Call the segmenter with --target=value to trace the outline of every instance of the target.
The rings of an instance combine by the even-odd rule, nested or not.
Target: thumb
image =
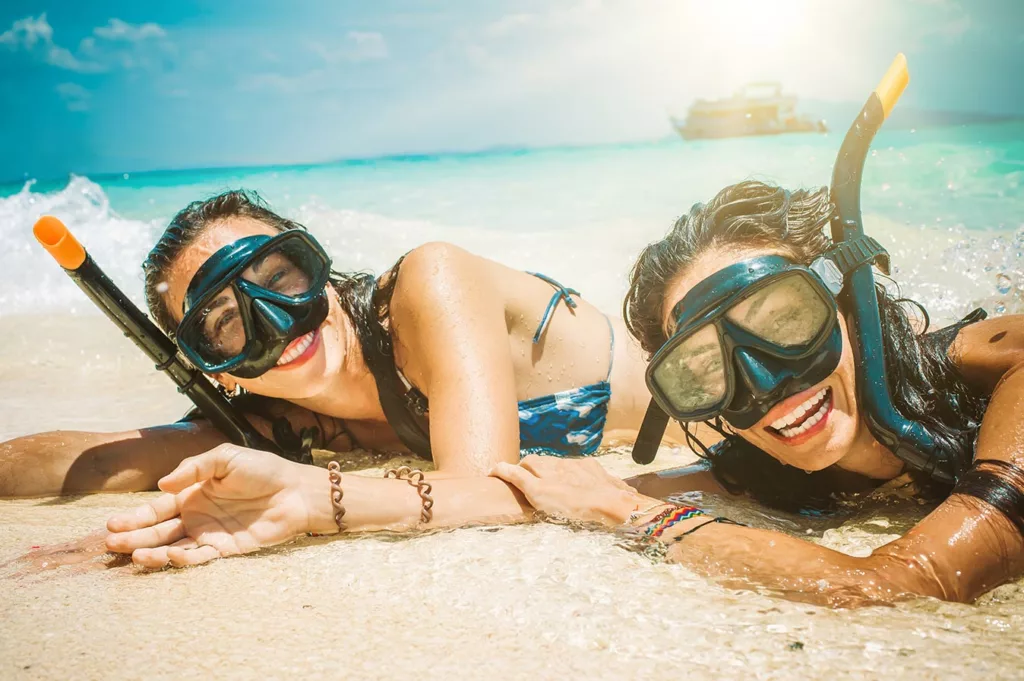
[[[221,445],[204,453],[184,459],[173,471],[158,481],[158,486],[161,490],[172,494],[180,492],[194,484],[212,479],[217,479],[225,477],[229,471],[231,462],[239,454],[239,448],[228,445]]]
[[[523,467],[505,462],[499,462],[490,470],[489,475],[498,478],[515,487],[524,494],[530,504],[535,506],[534,499],[538,489],[539,478]]]

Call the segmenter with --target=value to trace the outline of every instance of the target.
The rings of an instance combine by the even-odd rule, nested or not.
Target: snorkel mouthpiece
[[[33,227],[33,234],[37,240],[65,270],[73,271],[78,269],[85,263],[87,256],[85,249],[58,218],[51,216],[42,216]]]
[[[940,482],[951,483],[956,480],[950,457],[940,450],[935,440],[921,425],[902,416],[894,405],[886,369],[880,314],[871,263],[864,263],[846,275],[846,284],[839,298],[841,308],[845,311],[856,356],[856,374],[858,399],[869,429],[873,435],[911,468],[928,474]],[[831,222],[832,239],[837,244],[864,237],[860,200],[863,167],[873,138],[891,112],[909,80],[905,56],[899,53],[876,89],[869,98],[846,135],[835,163],[830,192],[836,210]]]

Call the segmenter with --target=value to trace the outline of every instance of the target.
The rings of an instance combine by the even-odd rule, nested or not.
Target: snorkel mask
[[[650,360],[645,378],[656,408],[669,417],[685,422],[709,420],[720,416],[734,428],[747,429],[762,419],[776,404],[825,380],[837,369],[843,350],[836,297],[843,288],[845,273],[876,260],[887,268],[889,258],[875,240],[865,236],[830,249],[808,266],[799,265],[780,255],[761,256],[726,267],[699,282],[672,310],[676,331]]]
[[[303,230],[293,229],[274,236],[258,235],[243,238],[220,249],[201,266],[190,282],[183,306],[184,315],[175,333],[178,346],[194,365],[206,374],[227,373],[243,378],[255,378],[274,368],[290,343],[320,327],[326,318],[329,306],[326,290],[331,268],[330,259],[315,239]]]
[[[824,380],[835,371],[842,353],[842,339],[837,320],[836,294],[813,269],[798,265],[777,254],[744,261],[723,269],[698,283],[671,311],[677,330],[650,361],[646,375],[648,387],[661,410],[679,421],[701,421],[721,416],[733,427],[744,429],[753,426],[779,402]],[[823,257],[813,264],[818,267],[835,266]],[[842,284],[841,274],[831,280]]]
[[[736,428],[747,429],[759,421],[776,404],[823,381],[837,368],[842,349],[837,322],[837,299],[846,313],[855,360],[859,407],[872,434],[910,467],[943,482],[954,482],[952,460],[919,423],[909,421],[897,412],[890,393],[872,263],[888,274],[888,256],[882,247],[864,233],[860,209],[861,174],[870,144],[908,82],[906,59],[899,54],[845,137],[835,165],[830,193],[836,208],[831,224],[833,247],[807,268],[775,255],[757,258],[723,269],[694,287],[671,311],[677,327],[669,341],[653,356],[646,375],[653,398],[633,449],[633,460],[645,464],[653,461],[670,417],[684,422],[708,420],[719,416]]]

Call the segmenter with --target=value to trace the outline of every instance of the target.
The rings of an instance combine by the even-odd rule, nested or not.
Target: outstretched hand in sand
[[[134,563],[147,568],[177,567],[204,563],[216,558],[247,553],[290,540],[306,531],[309,520],[309,511],[304,494],[308,485],[303,474],[304,467],[268,453],[225,444],[200,455],[183,460],[176,469],[159,481],[159,488],[167,493],[148,503],[108,519],[106,546],[112,552],[131,554]]]

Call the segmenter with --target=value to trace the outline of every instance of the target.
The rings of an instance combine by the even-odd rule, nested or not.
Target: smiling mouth
[[[790,412],[771,423],[765,429],[786,442],[822,429],[832,408],[832,388],[822,388]]]
[[[315,345],[318,338],[318,329],[304,335],[296,339],[289,344],[277,362],[276,368],[281,368],[305,359],[315,351]]]

